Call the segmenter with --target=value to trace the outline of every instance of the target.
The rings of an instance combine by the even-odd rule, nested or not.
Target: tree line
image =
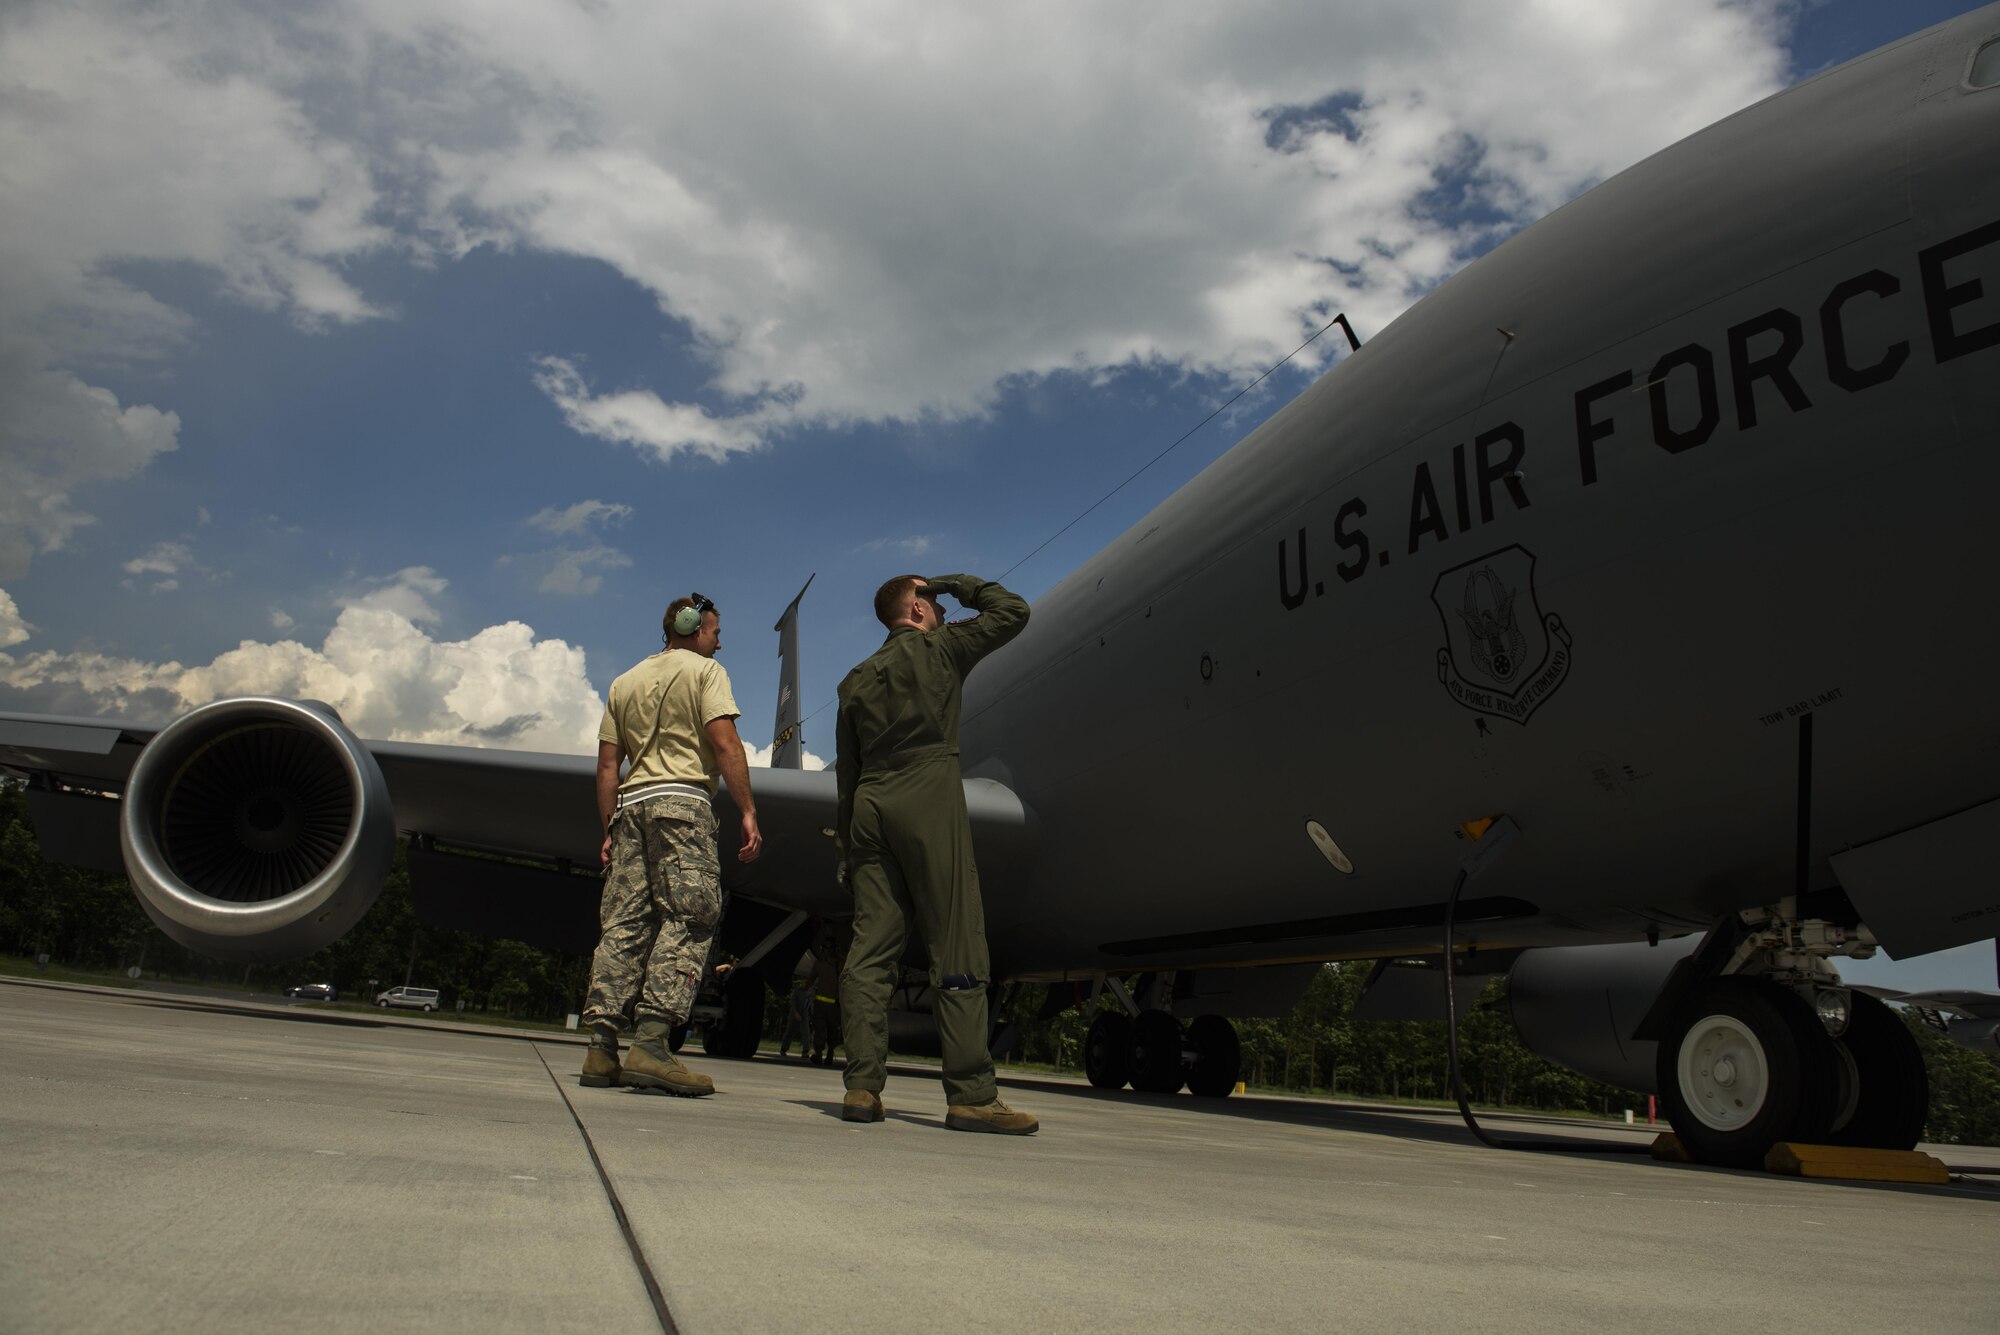
[[[331,982],[343,1000],[369,1000],[375,992],[402,985],[439,988],[445,1004],[503,1018],[555,1022],[580,1009],[588,984],[589,957],[546,951],[515,941],[420,924],[399,842],[395,865],[377,900],[352,931],[306,959],[281,965],[240,966],[200,954],[173,943],[146,915],[124,877],[42,862],[21,786],[0,783],[0,953],[32,958],[47,954],[52,963],[79,970],[123,973],[135,967],[151,978],[175,982],[216,983],[277,993],[296,983]]]
[[[301,982],[331,982],[344,1000],[368,1000],[377,991],[404,984],[439,988],[444,1005],[507,1019],[556,1023],[581,1010],[588,987],[589,957],[541,950],[519,942],[421,924],[401,856],[376,902],[353,931],[305,960],[280,966],[239,966],[203,956],[172,943],[145,915],[124,878],[42,862],[20,785],[0,783],[0,954],[48,958],[71,969],[121,973],[135,967],[158,980],[220,983],[276,993]],[[1352,1020],[1369,965],[1329,964],[1315,971],[1303,997],[1286,1017],[1236,1020],[1244,1081],[1249,1088],[1358,1098],[1449,1099],[1445,1030],[1442,1023]],[[1460,1045],[1468,1096],[1477,1104],[1615,1116],[1628,1107],[1644,1116],[1645,1096],[1597,1083],[1527,1052],[1499,1007],[1499,982],[1461,1016]],[[1926,1060],[1932,1089],[1926,1139],[1942,1143],[2000,1144],[2000,1060],[1969,1051],[1905,1012]],[[1017,988],[1002,1014],[1019,1029],[1012,1057],[1070,1073],[1079,1070],[1084,1037],[1095,1015],[1117,1004],[1109,995],[1045,1018],[1046,987]],[[778,1039],[788,998],[771,995],[765,1010],[766,1038]]]

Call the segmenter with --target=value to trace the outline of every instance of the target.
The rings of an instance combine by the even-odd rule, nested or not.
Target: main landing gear
[[[1776,910],[1754,923],[1729,963],[1742,968],[1693,985],[1675,1004],[1659,1031],[1655,1075],[1668,1118],[1683,1145],[1700,1162],[1737,1167],[1760,1167],[1769,1149],[1780,1141],[1908,1150],[1921,1136],[1928,1107],[1927,1079],[1920,1051],[1907,1029],[1881,1001],[1842,986],[1827,961],[1829,955],[1872,953],[1872,945],[1828,924],[1794,920]]]
[[[701,1040],[704,1053],[711,1056],[746,1060],[756,1054],[762,1031],[765,983],[755,971],[740,968],[729,976],[723,987],[725,1002],[721,1016],[702,1025]]]
[[[1097,1088],[1119,1089],[1129,1082],[1135,1091],[1162,1094],[1178,1093],[1183,1087],[1200,1096],[1222,1098],[1234,1091],[1240,1075],[1240,1047],[1233,1027],[1226,1018],[1212,1014],[1197,1017],[1184,1028],[1170,1012],[1157,1008],[1141,1010],[1135,1017],[1119,1012],[1103,1012],[1093,1022],[1083,1043],[1086,1076]]]

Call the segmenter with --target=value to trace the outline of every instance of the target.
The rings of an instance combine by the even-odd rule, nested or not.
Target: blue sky
[[[334,0],[280,6],[171,2],[10,6],[0,38],[0,707],[163,716],[214,695],[254,690],[332,699],[364,735],[587,750],[603,686],[657,643],[663,602],[693,587],[717,599],[747,739],[767,742],[776,683],[772,620],[816,571],[802,619],[807,710],[878,640],[868,595],[894,572],[1004,571],[1340,309],[1368,336],[1466,260],[1607,174],[1791,81],[1970,7],[1959,3],[1483,3],[1010,6],[959,14],[931,5],[757,7]],[[1340,346],[1336,330],[1016,572],[1012,586],[1037,596],[1298,391]],[[1993,985],[1991,951],[1923,981]],[[831,711],[807,722],[807,750],[827,756]]]

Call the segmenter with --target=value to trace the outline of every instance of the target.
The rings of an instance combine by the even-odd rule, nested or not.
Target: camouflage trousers
[[[606,1024],[622,1028],[628,1011],[637,1022],[659,1018],[676,1025],[686,1022],[698,990],[723,905],[715,837],[717,823],[709,802],[693,796],[665,794],[618,810],[611,824],[612,860],[600,903],[601,937],[592,961],[590,990],[583,1017],[586,1026]]]

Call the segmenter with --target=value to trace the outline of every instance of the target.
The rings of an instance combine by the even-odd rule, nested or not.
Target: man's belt
[[[621,809],[656,797],[669,796],[689,796],[712,802],[712,796],[704,786],[682,782],[666,781],[648,784],[629,790],[620,790],[617,797],[617,808]]]
[[[862,772],[863,777],[873,774],[896,772],[928,761],[959,756],[958,747],[945,744],[934,744],[925,746],[912,747],[870,760],[865,766]]]

